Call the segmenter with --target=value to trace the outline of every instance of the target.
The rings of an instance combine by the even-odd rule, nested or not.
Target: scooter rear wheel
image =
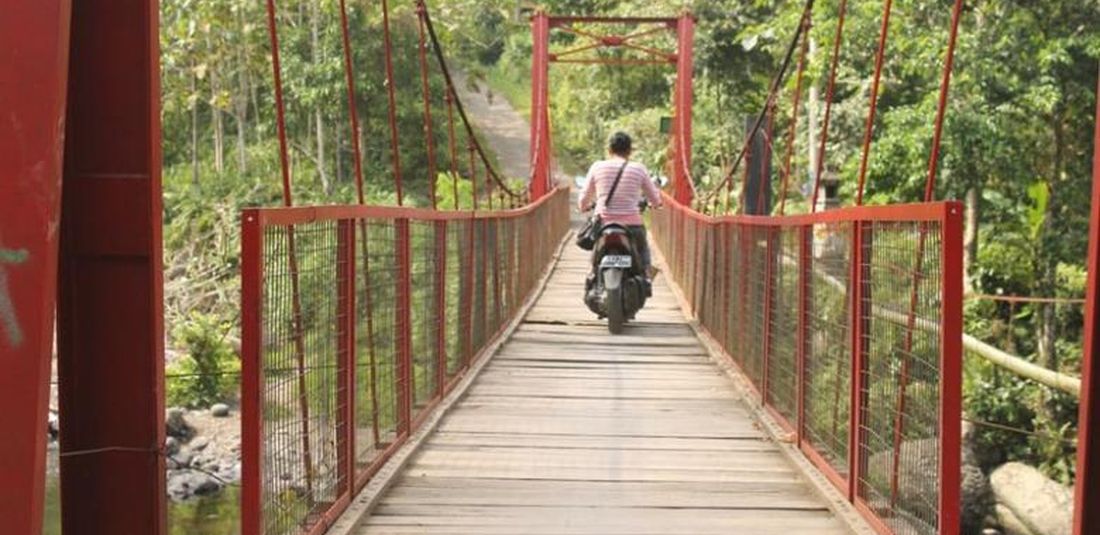
[[[606,303],[608,315],[608,327],[611,334],[618,334],[622,333],[626,321],[625,315],[622,288],[621,286],[617,288],[608,290],[607,293]]]

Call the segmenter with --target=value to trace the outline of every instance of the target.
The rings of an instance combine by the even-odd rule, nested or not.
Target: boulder
[[[188,440],[196,434],[195,428],[188,423],[185,418],[186,412],[183,408],[174,407],[167,410],[165,424],[167,435],[178,439],[184,441]]]
[[[996,501],[998,517],[1007,535],[1070,535],[1072,526],[1073,490],[1048,478],[1037,469],[1021,463],[1012,462],[1001,466],[991,473],[990,480],[993,496]]]
[[[224,417],[229,417],[230,409],[228,405],[221,403],[211,405],[210,410],[212,416],[221,418]]]
[[[1008,507],[1001,504],[996,504],[994,508],[998,523],[1001,525],[1002,531],[1005,535],[1037,535],[1026,526]]]

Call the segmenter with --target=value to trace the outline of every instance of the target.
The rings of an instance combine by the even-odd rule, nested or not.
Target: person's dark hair
[[[631,151],[632,145],[632,141],[629,135],[622,131],[618,131],[611,136],[609,142],[609,148],[611,153],[621,156],[627,156]]]

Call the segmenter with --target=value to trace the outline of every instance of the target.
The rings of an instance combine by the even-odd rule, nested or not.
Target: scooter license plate
[[[609,255],[602,257],[600,265],[601,268],[630,268],[632,265],[632,257],[628,255]]]

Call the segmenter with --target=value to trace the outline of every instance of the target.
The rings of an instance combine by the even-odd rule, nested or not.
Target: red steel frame
[[[693,86],[693,50],[695,19],[688,11],[677,17],[609,17],[587,16],[551,16],[540,9],[531,19],[533,41],[532,52],[532,107],[530,147],[531,177],[530,184],[532,199],[537,199],[552,189],[551,174],[552,159],[549,102],[549,66],[550,62],[588,64],[621,65],[672,64],[676,66],[677,74],[673,90],[673,118],[670,148],[672,158],[671,169],[674,197],[682,203],[691,204],[695,191],[690,171],[691,165]],[[590,40],[589,44],[552,54],[549,48],[550,30],[556,28]],[[596,57],[573,59],[572,56],[594,49],[614,47],[627,48],[641,52],[645,57],[633,59],[615,59]],[[636,40],[665,30],[674,31],[677,39],[677,50],[672,52],[635,44]],[[622,35],[602,35],[576,28],[577,23],[608,25],[653,25],[657,26]]]
[[[62,218],[58,309],[60,398],[62,427],[60,450],[61,464],[62,521],[65,532],[87,534],[166,533],[162,278],[162,226],[158,3],[145,0],[79,2],[73,3]]]
[[[0,521],[9,533],[36,533],[42,529],[45,443],[44,426],[56,306],[60,411],[64,431],[60,437],[62,522],[65,533],[125,533],[160,534],[166,532],[164,437],[158,6],[149,0],[89,1],[10,2],[0,20],[0,103],[13,120],[0,121],[0,170],[12,179],[0,181],[0,351],[7,370],[0,384],[6,407],[2,423],[21,439],[0,441]]]
[[[1088,277],[1086,297],[1081,399],[1080,398],[1074,521],[1074,535],[1088,535],[1100,531],[1100,486],[1096,479],[1097,467],[1100,462],[1100,440],[1090,432],[1100,426],[1100,398],[1096,391],[1098,381],[1097,366],[1100,361],[1100,291],[1100,219],[1100,82],[1098,80],[1096,117],[1094,137],[1093,176],[1088,254]]]
[[[0,427],[17,439],[0,439],[0,523],[12,533],[41,533],[45,484],[46,438],[43,428],[46,421],[53,340],[55,298],[62,181],[63,133],[68,72],[70,4],[68,0],[8,2],[0,19],[0,106],[7,119],[0,121],[0,199],[0,359],[5,371],[0,376],[0,391],[5,409],[0,410]]]
[[[670,214],[655,218],[653,230],[658,242],[669,255],[670,276],[685,289],[704,332],[719,341],[728,359],[744,373],[741,363],[747,359],[744,326],[732,342],[723,330],[728,326],[727,309],[717,316],[701,308],[708,300],[698,300],[699,295],[726,295],[729,288],[688,291],[692,270],[685,269],[697,261],[694,255],[687,255],[683,245],[686,227],[693,224],[697,235],[709,227],[725,227],[727,235],[736,228],[741,230],[741,268],[739,278],[742,308],[746,297],[749,268],[747,237],[754,226],[777,230],[794,227],[810,234],[815,225],[847,222],[853,225],[849,287],[852,294],[850,305],[851,369],[848,476],[841,474],[808,442],[803,440],[807,345],[810,336],[807,311],[810,298],[807,293],[810,270],[810,243],[805,234],[799,247],[800,271],[797,344],[797,422],[790,422],[772,406],[767,394],[769,355],[762,355],[763,374],[758,384],[750,381],[752,389],[769,414],[784,428],[794,431],[796,443],[810,462],[838,488],[876,531],[884,535],[894,533],[860,495],[858,485],[862,469],[860,449],[863,439],[859,430],[865,405],[863,380],[868,349],[869,296],[863,294],[869,289],[868,259],[862,259],[866,242],[862,235],[864,226],[884,222],[940,223],[942,238],[940,251],[941,271],[939,336],[940,356],[939,442],[940,446],[938,523],[940,535],[955,535],[959,533],[961,430],[962,289],[962,205],[957,202],[947,202],[868,207],[860,206],[816,213],[778,217],[733,215],[716,217],[703,215],[666,196]],[[767,241],[769,252],[774,244],[770,237]],[[768,280],[766,296],[773,291]],[[712,323],[711,316],[722,322],[718,325]],[[770,308],[770,296],[763,307]],[[732,348],[738,348],[739,355],[731,353]]]
[[[448,235],[445,230],[453,223],[467,222],[468,233],[459,239],[471,239],[493,220],[520,225],[516,238],[520,249],[508,255],[519,260],[514,278],[523,294],[515,297],[519,302],[532,292],[544,259],[548,260],[559,236],[565,233],[568,223],[568,189],[556,189],[553,193],[521,208],[498,212],[450,211],[412,208],[356,205],[293,207],[245,210],[242,216],[242,469],[242,534],[257,535],[263,532],[263,471],[264,447],[263,426],[263,367],[264,227],[293,226],[320,221],[338,221],[338,253],[339,317],[345,330],[338,347],[340,382],[339,402],[345,419],[336,430],[346,446],[338,452],[339,497],[310,519],[311,523],[302,533],[322,534],[348,505],[351,499],[429,416],[428,412],[461,380],[471,364],[484,355],[479,353],[503,332],[504,327],[486,334],[485,340],[475,348],[472,342],[472,314],[489,312],[464,309],[460,323],[467,351],[459,369],[453,376],[447,377],[446,333],[439,329],[433,342],[438,353],[434,397],[426,407],[413,409],[412,368],[410,221],[428,222],[436,232],[433,241],[438,257],[446,258]],[[388,220],[394,222],[397,282],[396,331],[399,377],[398,437],[365,469],[356,470],[354,435],[348,427],[355,417],[355,403],[360,394],[355,388],[355,305],[356,257],[354,245],[361,220]],[[475,261],[485,262],[498,244],[484,242],[477,261],[472,244],[459,249],[467,258],[461,299],[468,308],[473,303]],[[501,289],[497,267],[483,287],[499,305]],[[435,285],[445,285],[446,264],[438,262],[432,275]],[[438,325],[446,325],[444,292],[437,294]],[[545,224],[527,220],[539,216]]]

